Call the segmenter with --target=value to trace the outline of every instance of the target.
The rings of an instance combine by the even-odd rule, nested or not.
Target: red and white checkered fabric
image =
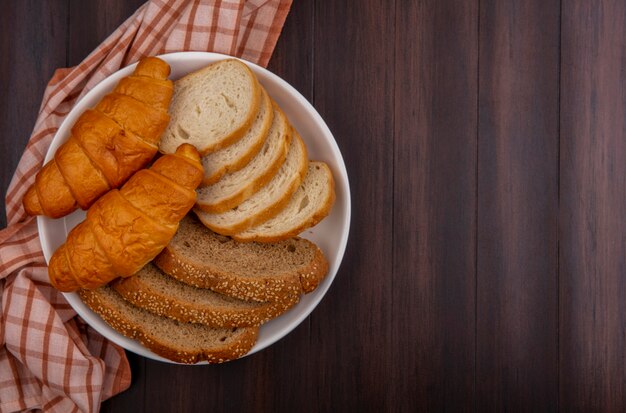
[[[178,51],[213,51],[240,57],[263,66],[267,65],[291,4],[291,0],[195,0],[151,0],[144,4],[78,66],[57,70],[47,87],[33,132],[10,185],[6,197],[8,227],[0,233],[0,412],[8,412],[35,409],[55,412],[98,411],[102,401],[126,389],[130,384],[130,369],[123,350],[106,340],[79,319],[60,293],[50,286],[45,262],[39,241],[35,219],[27,216],[22,206],[22,199],[28,187],[34,182],[55,132],[76,101],[99,82],[120,68],[137,61],[140,57]]]

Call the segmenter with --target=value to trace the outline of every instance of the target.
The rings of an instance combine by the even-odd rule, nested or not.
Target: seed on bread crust
[[[270,302],[265,303],[241,300],[217,293],[209,289],[199,288],[180,282],[162,272],[152,264],[148,264],[138,273],[130,277],[118,280],[112,284],[112,288],[130,303],[157,315],[168,317],[177,321],[199,323],[214,327],[240,327],[260,325],[278,316],[296,304],[299,300],[299,295],[293,295],[282,301]]]
[[[128,303],[117,293],[109,287],[102,287],[95,290],[79,290],[79,296],[92,310],[102,317],[105,322],[125,336],[139,341],[146,347],[161,356],[177,362],[190,364],[205,360],[210,363],[220,363],[238,358],[244,355],[252,348],[258,335],[258,327],[230,328],[215,329],[199,324],[181,323],[162,317],[157,316]]]
[[[294,238],[271,244],[253,243],[241,243],[214,233],[205,227],[195,217],[187,216],[181,223],[178,231],[170,243],[154,261],[159,268],[179,281],[201,288],[209,288],[222,294],[241,299],[268,302],[284,301],[291,296],[313,291],[325,276],[328,270],[328,263],[320,249],[310,241],[300,238]]]

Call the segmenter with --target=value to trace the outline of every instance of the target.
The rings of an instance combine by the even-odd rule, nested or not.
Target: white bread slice
[[[157,354],[176,362],[192,364],[204,360],[210,363],[219,363],[238,358],[244,355],[252,348],[258,335],[258,327],[228,328],[212,328],[201,324],[181,323],[159,316],[138,308],[125,301],[119,294],[109,287],[105,286],[94,290],[79,290],[79,295],[84,302],[108,324],[123,335],[138,341]]]
[[[247,65],[236,59],[229,59],[217,62],[177,80],[174,84],[174,94],[169,107],[170,121],[161,138],[159,150],[164,153],[173,153],[181,143],[192,143],[202,155],[226,147],[242,137],[251,125],[258,111],[261,100],[261,89],[256,77]]]
[[[272,102],[266,91],[262,89],[262,98],[259,110],[250,128],[246,132],[243,137],[231,145],[217,151],[209,153],[202,158],[202,162],[204,169],[204,177],[201,186],[208,186],[218,181],[226,173],[232,173],[242,168],[249,163],[252,158],[259,152],[265,141],[273,121],[273,115]]]
[[[280,168],[284,161],[291,141],[291,128],[285,116],[278,107],[274,104],[274,119],[265,143],[258,154],[243,168],[238,171],[224,175],[218,182],[210,186],[202,187],[197,190],[197,207],[207,212],[216,213],[224,212],[240,204],[250,197],[268,182],[270,181]]]
[[[275,242],[290,238],[315,225],[329,214],[335,199],[334,182],[332,174],[328,166],[322,162],[310,162],[308,172],[304,180],[287,205],[279,214],[263,223],[232,236],[235,240],[242,241]]]
[[[203,224],[215,232],[224,235],[232,235],[266,221],[279,213],[290,200],[293,194],[302,182],[308,170],[308,161],[306,148],[301,138],[294,129],[294,135],[285,161],[271,181],[248,199],[236,207],[225,212],[217,214],[208,213],[196,208],[194,211]]]
[[[292,238],[281,242],[269,244],[253,243],[240,243],[229,238],[216,234],[207,228],[192,215],[188,215],[181,221],[179,229],[173,239],[157,257],[154,262],[163,271],[179,281],[201,288],[209,288],[216,292],[243,300],[251,300],[263,302],[283,302],[291,300],[291,296],[311,292],[317,287],[328,271],[328,263],[322,252],[314,243],[302,238]]]
[[[299,301],[299,295],[292,295],[290,300],[268,303],[241,300],[220,294],[208,289],[197,288],[179,281],[165,274],[155,266],[150,263],[133,276],[116,280],[111,286],[127,301],[136,306],[157,315],[167,317],[180,322],[189,322],[203,324],[213,327],[242,327],[259,325],[281,314],[294,305]]]

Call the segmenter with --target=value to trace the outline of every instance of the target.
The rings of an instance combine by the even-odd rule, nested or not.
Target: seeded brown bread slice
[[[265,303],[241,300],[220,294],[208,289],[197,288],[179,281],[165,274],[152,264],[148,264],[136,274],[130,277],[116,280],[112,286],[122,297],[132,304],[157,315],[167,317],[182,322],[188,322],[204,324],[213,327],[243,327],[260,325],[280,315],[297,303],[299,299],[298,295],[292,295],[289,300]]]
[[[258,334],[258,327],[231,328],[222,328],[218,329],[199,324],[181,323],[159,316],[138,308],[125,301],[119,294],[109,287],[105,286],[94,290],[79,290],[79,294],[82,300],[110,326],[125,336],[139,341],[146,347],[161,356],[177,362],[191,364],[205,360],[211,363],[219,363],[238,358],[246,354],[252,347],[256,341]]]
[[[197,207],[205,211],[213,213],[221,213],[237,206],[250,197],[272,179],[284,162],[291,140],[291,128],[286,117],[278,107],[274,104],[274,119],[265,143],[257,155],[243,168],[235,172],[224,175],[218,182],[209,186],[202,187],[197,190]]]
[[[285,161],[279,170],[269,183],[264,186],[252,196],[235,208],[219,214],[208,213],[197,208],[194,211],[203,224],[213,231],[223,235],[229,235],[236,234],[256,225],[260,224],[273,217],[281,211],[289,201],[302,182],[308,170],[309,165],[306,148],[300,136],[295,132]]]
[[[329,214],[335,200],[334,181],[329,167],[324,162],[310,162],[308,172],[304,180],[287,205],[274,217],[256,226],[239,233],[231,235],[234,239],[244,242],[254,241],[259,242],[275,242],[293,237],[318,223]]]
[[[195,217],[187,216],[181,223],[178,231],[170,243],[154,261],[164,272],[181,281],[200,288],[209,288],[220,293],[244,300],[271,302],[289,300],[291,295],[311,292],[317,287],[328,271],[328,263],[322,252],[314,243],[302,238],[295,238],[272,244],[250,243],[240,243],[211,231],[199,222]]]
[[[258,111],[262,93],[256,77],[246,64],[236,59],[228,59],[217,62],[177,80],[174,85],[174,93],[169,108],[170,122],[161,136],[159,150],[164,153],[173,153],[180,144],[187,143],[194,145],[202,155],[226,147],[241,138],[251,125]]]
[[[209,153],[202,158],[202,162],[204,169],[204,175],[202,186],[206,186],[216,183],[224,174],[236,172],[248,164],[258,153],[262,147],[268,134],[273,121],[274,113],[271,99],[265,90],[262,88],[262,100],[257,114],[251,126],[242,137],[234,143],[222,149]]]

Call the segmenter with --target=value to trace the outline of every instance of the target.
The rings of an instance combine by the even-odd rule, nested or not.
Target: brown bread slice
[[[105,286],[94,290],[79,290],[79,294],[82,300],[108,324],[113,328],[125,336],[139,341],[146,347],[161,356],[177,362],[191,364],[205,360],[211,363],[219,363],[238,358],[246,354],[252,347],[256,341],[258,334],[258,327],[233,328],[214,329],[200,324],[180,323],[164,317],[160,317],[132,305],[125,301],[119,294],[109,287]]]
[[[149,264],[132,277],[119,279],[111,285],[121,296],[134,305],[158,315],[168,317],[181,322],[188,322],[204,324],[213,327],[242,327],[259,325],[283,313],[299,301],[299,296],[294,294],[288,300],[271,303],[265,303],[241,300],[220,294],[208,289],[197,288],[179,281],[165,274],[153,264]]]
[[[294,238],[271,244],[251,243],[239,243],[227,237],[216,234],[200,223],[195,217],[187,216],[181,223],[178,231],[170,243],[154,261],[164,272],[181,281],[200,288],[208,288],[226,295],[244,300],[267,301],[280,301],[289,300],[291,295],[311,292],[317,287],[328,271],[328,263],[322,252],[314,243],[302,238]]]

